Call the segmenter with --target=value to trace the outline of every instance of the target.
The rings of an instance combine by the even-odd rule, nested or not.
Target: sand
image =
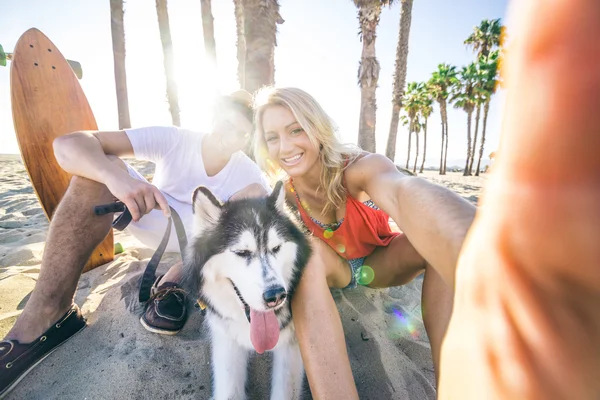
[[[194,312],[182,332],[172,337],[153,334],[145,330],[138,322],[141,309],[137,299],[138,280],[153,252],[127,233],[115,231],[115,241],[123,244],[125,251],[112,262],[83,275],[79,283],[76,299],[88,320],[89,326],[51,355],[28,375],[6,399],[209,399],[211,390],[210,347],[202,326],[202,314]],[[422,277],[409,284],[401,287],[379,290],[361,288],[347,291],[335,290],[331,291],[341,313],[352,368],[361,399],[435,399],[435,378],[428,339],[423,326],[420,303]],[[19,156],[0,155],[0,337],[4,337],[24,307],[35,284],[38,275],[48,227],[48,222],[31,187]],[[452,189],[475,204],[487,177],[463,177],[461,173],[452,172],[442,177],[434,171],[426,171],[423,177]],[[251,358],[248,388],[249,399],[267,399],[269,391],[270,355],[256,355]],[[159,274],[178,260],[179,255],[166,253],[159,267]],[[135,167],[148,177],[152,175],[153,167],[150,163],[134,162]],[[311,398],[305,381],[306,398]]]

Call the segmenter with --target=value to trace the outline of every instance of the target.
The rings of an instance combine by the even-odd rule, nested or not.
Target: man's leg
[[[600,160],[600,131],[598,115],[600,108],[600,2],[596,0],[514,1],[515,20],[509,35],[511,42],[506,61],[507,101],[499,154],[482,200],[482,205],[464,246],[457,269],[454,310],[442,351],[439,395],[440,399],[600,399]]]
[[[81,272],[96,246],[102,242],[111,229],[112,215],[96,216],[93,211],[94,206],[111,202],[113,197],[105,185],[80,177],[73,177],[68,189],[56,210],[50,223],[38,281],[22,313],[5,337],[23,343],[28,343],[39,337],[56,321],[68,311],[71,306]],[[117,162],[124,166],[122,160],[114,160]]]

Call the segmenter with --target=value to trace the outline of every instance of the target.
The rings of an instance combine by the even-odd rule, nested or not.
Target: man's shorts
[[[164,215],[162,210],[155,209],[143,216],[140,220],[136,222],[132,220],[125,230],[132,235],[148,248],[156,249],[162,240],[166,229],[168,220]],[[162,192],[171,207],[177,211],[184,225],[188,241],[192,236],[193,218],[192,205],[189,203],[183,203]],[[169,241],[165,251],[168,252],[180,252],[179,246],[176,233],[174,226],[172,226]],[[148,182],[140,173],[125,162],[130,176],[138,180]]]

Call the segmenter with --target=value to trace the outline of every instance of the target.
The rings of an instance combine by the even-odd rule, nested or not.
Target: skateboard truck
[[[78,79],[82,79],[83,72],[81,64],[79,62],[71,60],[66,60],[71,67]],[[13,57],[13,53],[6,53],[0,44],[0,66],[6,67],[7,61],[11,61]]]

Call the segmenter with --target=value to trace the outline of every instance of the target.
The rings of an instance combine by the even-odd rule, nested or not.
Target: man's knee
[[[244,198],[254,198],[258,197],[267,196],[268,194],[266,190],[262,185],[257,183],[254,183],[249,185],[237,192],[232,196],[231,195],[231,200],[236,200]]]

